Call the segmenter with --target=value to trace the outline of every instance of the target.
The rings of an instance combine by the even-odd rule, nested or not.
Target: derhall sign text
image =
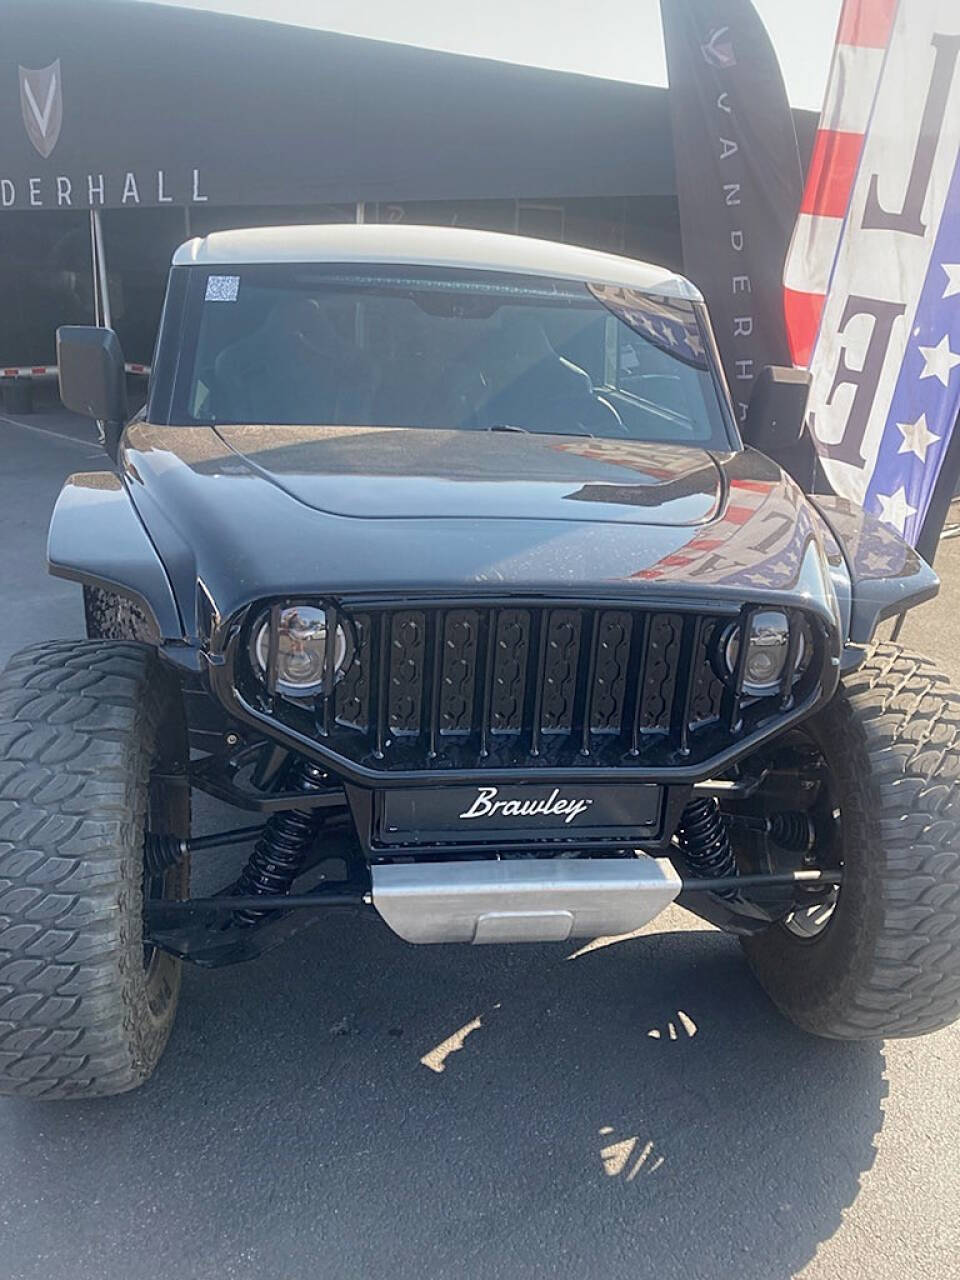
[[[175,172],[166,169],[146,170],[129,170],[118,173],[60,173],[52,175],[40,174],[19,181],[6,177],[0,177],[0,209],[129,207],[197,204],[207,202],[200,169],[195,167]]]

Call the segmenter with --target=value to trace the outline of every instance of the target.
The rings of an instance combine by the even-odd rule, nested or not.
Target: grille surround
[[[836,687],[836,663],[828,660],[836,639],[820,616],[797,607],[767,602],[698,611],[687,606],[616,601],[447,599],[314,600],[353,630],[355,657],[330,694],[297,704],[269,693],[244,660],[242,622],[227,645],[223,667],[211,669],[214,687],[233,712],[333,767],[348,779],[379,786],[435,780],[599,777],[674,780],[701,778],[813,710]],[[784,609],[791,621],[792,664],[804,635],[804,666],[796,683],[782,682],[780,694],[755,700],[736,693],[738,677],[722,682],[715,666],[718,635],[733,622],[745,632],[754,611],[772,607]]]

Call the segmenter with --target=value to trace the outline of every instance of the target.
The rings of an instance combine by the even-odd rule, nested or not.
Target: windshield
[[[515,275],[432,268],[257,266],[191,271],[185,349],[194,352],[193,362],[182,360],[172,419],[180,423],[384,426],[515,431],[730,446],[719,392],[709,368],[700,321],[694,304],[618,288]]]

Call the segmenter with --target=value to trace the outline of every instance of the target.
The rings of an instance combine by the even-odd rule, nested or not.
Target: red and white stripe
[[[58,365],[48,366],[33,365],[29,366],[0,366],[0,378],[30,378],[53,377],[58,376]],[[151,369],[150,365],[129,362],[124,365],[126,373],[149,376]]]
[[[824,105],[810,163],[802,203],[784,269],[784,289],[787,330],[794,364],[808,367],[819,328],[824,303],[840,241],[844,221],[878,85],[886,49],[899,0],[844,0]]]
[[[9,378],[22,378],[56,376],[58,371],[57,366],[16,366],[0,367],[0,377]]]

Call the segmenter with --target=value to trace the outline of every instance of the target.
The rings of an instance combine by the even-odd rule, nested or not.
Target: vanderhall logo
[[[525,818],[534,817],[548,817],[563,818],[565,824],[569,824],[592,805],[593,800],[589,798],[564,798],[556,787],[548,797],[536,799],[498,799],[499,787],[480,787],[475,799],[468,809],[458,815],[465,820],[496,816]]]
[[[59,139],[63,118],[63,106],[60,73],[60,59],[43,68],[31,69],[19,65],[20,96],[23,121],[28,136],[36,151],[44,158],[49,157]]]

